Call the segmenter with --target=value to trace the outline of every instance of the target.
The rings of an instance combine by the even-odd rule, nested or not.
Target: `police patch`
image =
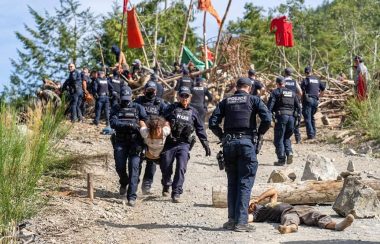
[[[293,81],[286,81],[285,84],[289,86],[294,86],[295,85]]]
[[[293,95],[292,91],[283,91],[282,93],[284,97],[293,97]]]
[[[107,80],[99,80],[99,84],[107,84]]]
[[[248,98],[248,96],[231,96],[233,97],[228,97],[227,100],[227,104],[239,104],[246,103]]]
[[[309,79],[310,83],[314,83],[315,84],[319,83],[318,80],[314,79],[310,79],[310,81]]]
[[[204,87],[193,87],[193,90],[200,90],[200,91],[204,90]]]

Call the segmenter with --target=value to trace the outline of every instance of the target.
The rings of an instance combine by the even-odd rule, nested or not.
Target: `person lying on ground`
[[[298,230],[298,226],[302,224],[310,226],[317,226],[321,228],[339,231],[342,231],[351,225],[354,220],[354,216],[350,214],[342,221],[339,223],[334,222],[329,215],[323,214],[317,210],[310,206],[301,205],[295,206],[289,205],[291,204],[277,202],[278,194],[277,190],[273,188],[263,193],[256,199],[251,199],[248,211],[249,215],[248,222],[263,222],[280,223],[278,229],[281,234],[285,234],[299,231]],[[267,205],[258,204],[261,202],[269,197],[270,201]]]

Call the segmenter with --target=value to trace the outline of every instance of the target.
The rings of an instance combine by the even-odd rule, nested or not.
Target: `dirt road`
[[[216,143],[216,138],[208,132],[213,153],[212,157],[206,158],[202,147],[198,141],[192,152],[186,175],[183,198],[184,202],[179,204],[172,203],[169,198],[165,198],[161,196],[162,189],[160,183],[161,173],[158,168],[154,182],[153,195],[143,197],[139,186],[137,206],[133,208],[127,206],[118,196],[118,182],[116,173],[113,165],[112,149],[108,136],[99,135],[99,129],[86,124],[77,125],[62,144],[62,149],[72,153],[90,154],[109,153],[107,164],[104,159],[95,160],[89,165],[81,168],[82,172],[91,169],[95,174],[95,199],[93,204],[86,199],[86,181],[84,177],[78,178],[50,179],[47,184],[50,189],[47,193],[50,199],[48,203],[33,219],[29,220],[28,230],[37,234],[36,243],[322,243],[380,243],[380,223],[379,219],[356,220],[352,227],[343,232],[337,232],[315,228],[300,226],[298,233],[282,235],[276,230],[277,224],[256,223],[256,232],[250,233],[238,233],[224,230],[220,227],[227,219],[227,209],[216,209],[211,206],[211,194],[213,186],[226,185],[226,175],[224,171],[219,171],[215,157],[219,147]],[[317,143],[304,143],[294,146],[295,156],[295,163],[289,167],[294,168],[299,178],[305,164],[305,159],[309,153],[316,153],[333,159],[338,172],[345,171],[349,158],[355,163],[357,170],[368,171],[378,176],[380,172],[380,161],[369,157],[349,156],[345,155],[337,145],[325,145]],[[275,160],[274,148],[271,141],[272,135],[268,133],[263,149],[263,153],[258,157],[260,163],[257,175],[256,182],[266,182],[272,170],[276,168],[273,164]],[[333,216],[335,220],[340,220],[330,206],[318,206],[320,210]]]

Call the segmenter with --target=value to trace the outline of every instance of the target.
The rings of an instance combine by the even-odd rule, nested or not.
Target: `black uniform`
[[[204,123],[206,114],[207,112],[207,103],[211,102],[212,100],[212,95],[211,95],[206,86],[205,88],[203,84],[195,84],[191,90],[192,94],[191,105],[192,106],[196,109],[197,109],[199,116],[202,122]],[[207,102],[205,98],[206,97],[208,98]]]

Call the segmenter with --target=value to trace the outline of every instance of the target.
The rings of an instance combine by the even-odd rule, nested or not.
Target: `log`
[[[328,181],[303,181],[295,183],[286,183],[258,184],[253,187],[251,198],[257,198],[262,193],[270,188],[275,188],[278,192],[278,201],[295,205],[314,204],[330,204],[334,202],[340,191],[343,185],[343,181],[333,180]],[[213,206],[219,208],[227,208],[227,188],[223,186],[217,186],[212,188],[212,198]],[[377,196],[380,200],[380,180],[374,179],[366,179],[361,182],[369,186],[377,192]]]
[[[88,197],[92,202],[94,198],[94,192],[93,188],[94,190],[93,183],[93,173],[88,173],[87,176],[87,189]]]

